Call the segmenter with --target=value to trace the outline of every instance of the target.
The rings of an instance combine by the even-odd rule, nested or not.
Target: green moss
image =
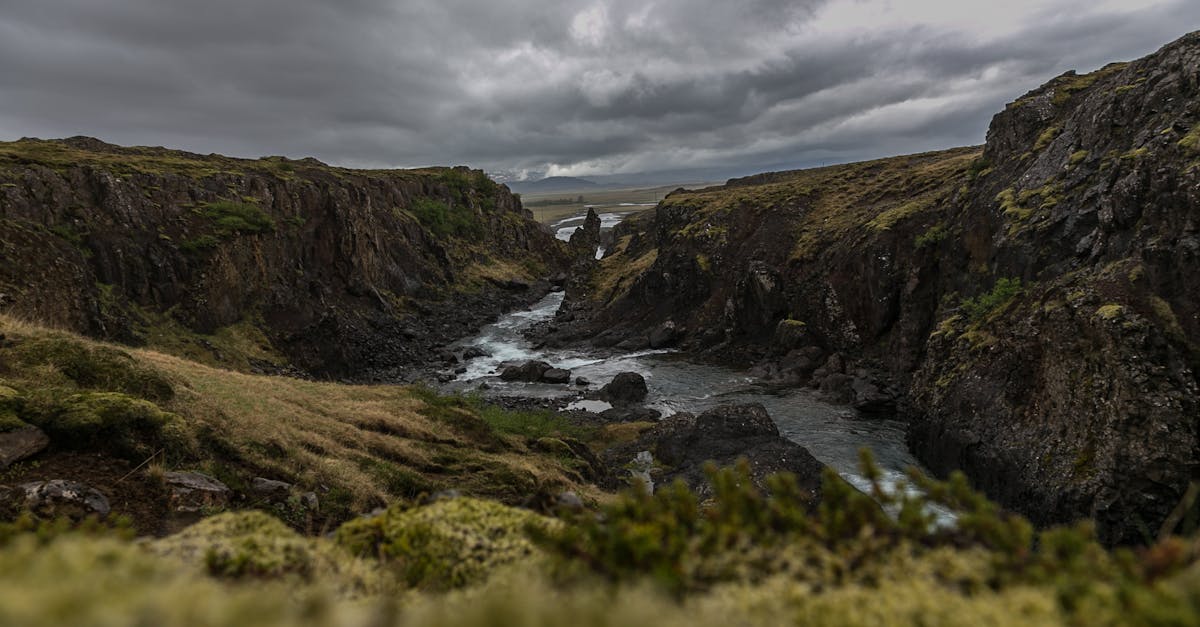
[[[483,227],[474,211],[464,201],[449,203],[433,198],[420,198],[413,202],[409,209],[412,214],[421,224],[440,237],[454,236],[459,237],[479,237],[483,231]]]
[[[1032,215],[1032,210],[1022,205],[1019,201],[1015,192],[1012,188],[1008,188],[997,194],[996,199],[1005,215],[1019,222],[1026,220]]]
[[[27,424],[18,417],[24,405],[24,398],[14,389],[0,384],[0,433],[11,431],[24,427]]]
[[[21,417],[43,429],[57,446],[81,450],[104,450],[132,461],[142,461],[167,444],[173,435],[171,423],[180,419],[148,401],[113,392],[89,392],[71,395],[61,398],[53,392],[47,395],[33,397]]]
[[[202,252],[216,248],[220,244],[221,240],[216,236],[209,234],[205,234],[183,241],[180,245],[183,250],[187,252],[196,253]]]
[[[465,434],[484,442],[494,442],[495,433],[524,436],[528,438],[555,437],[565,436],[583,438],[590,434],[590,430],[575,425],[564,415],[551,410],[511,410],[487,403],[477,396],[442,395],[431,389],[423,386],[412,387],[414,395],[426,403],[425,413],[429,416],[455,426]]]
[[[973,322],[981,320],[992,312],[1007,304],[1021,292],[1021,281],[1017,278],[1004,277],[997,280],[991,290],[974,298],[962,301],[960,308],[968,320]]]
[[[83,342],[66,336],[58,337],[53,336],[25,340],[13,349],[13,360],[25,368],[48,367],[56,374],[83,388],[119,392],[154,401],[170,400],[174,395],[174,389],[167,379],[153,370],[138,363],[126,352],[102,346],[90,346]]]
[[[1194,153],[1200,153],[1200,124],[1194,124],[1187,134],[1178,142],[1178,146]]]
[[[157,554],[181,559],[188,563],[202,566],[209,575],[224,579],[275,579],[308,581],[321,580],[327,584],[335,584],[344,592],[359,593],[376,592],[388,588],[388,579],[377,569],[355,558],[335,544],[324,539],[301,536],[276,518],[258,511],[219,514],[205,519],[176,534],[152,543],[150,548]]]
[[[1075,93],[1085,90],[1100,80],[1123,70],[1129,64],[1125,63],[1112,63],[1097,71],[1082,75],[1072,74],[1058,78],[1053,87],[1055,91],[1052,101],[1055,106],[1064,106]]]
[[[1035,142],[1033,149],[1034,152],[1040,151],[1047,146],[1060,134],[1062,129],[1061,126],[1055,125],[1044,130],[1038,137]]]
[[[1151,307],[1156,317],[1163,323],[1168,335],[1178,341],[1186,341],[1186,336],[1172,307],[1168,301],[1157,296],[1151,296],[1150,301]]]
[[[552,528],[554,522],[531,512],[471,498],[457,498],[439,501],[413,510],[396,504],[380,515],[349,522],[336,531],[336,541],[355,555],[377,557],[393,566],[408,585],[438,590],[465,586],[482,581],[499,566],[533,558],[537,551],[527,534],[529,528]]]
[[[928,199],[919,199],[908,202],[898,207],[885,211],[877,216],[868,223],[868,227],[877,230],[889,230],[898,223],[925,211],[930,207],[931,203]]]
[[[212,221],[220,234],[227,236],[241,234],[255,234],[273,231],[275,227],[274,219],[269,216],[256,204],[232,201],[219,201],[209,203],[202,209],[201,214]]]
[[[1107,322],[1118,318],[1124,314],[1125,310],[1123,306],[1116,304],[1107,304],[1100,307],[1096,310],[1096,315]]]
[[[1136,160],[1140,159],[1149,153],[1149,148],[1143,146],[1142,148],[1134,149],[1120,155],[1120,159],[1125,160]]]
[[[949,230],[944,223],[939,222],[929,228],[917,237],[914,241],[915,248],[922,249],[933,247],[946,239],[949,234]]]
[[[243,320],[217,329],[211,333],[197,333],[177,320],[172,309],[162,313],[135,308],[135,329],[139,337],[151,348],[202,363],[246,372],[262,364],[286,365],[287,360],[275,347],[271,340],[262,330],[268,327],[259,314],[247,311]]]
[[[1077,165],[1087,159],[1090,154],[1088,150],[1080,150],[1072,153],[1069,157],[1069,165],[1073,166]]]

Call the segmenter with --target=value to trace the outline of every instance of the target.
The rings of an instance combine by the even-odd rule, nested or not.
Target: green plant
[[[431,198],[422,198],[414,201],[410,207],[411,212],[423,226],[429,229],[435,234],[442,237],[451,236],[468,237],[482,235],[482,226],[478,221],[474,212],[462,201],[450,204]]]
[[[275,226],[274,220],[255,204],[245,202],[227,201],[217,201],[206,204],[201,212],[203,216],[213,221],[219,233],[224,235],[247,234],[256,234],[274,230]]]
[[[1021,291],[1021,282],[1019,278],[1004,277],[997,280],[992,289],[988,292],[980,295],[975,298],[963,300],[960,306],[963,312],[970,321],[978,321],[994,310],[1007,303]]]
[[[949,233],[949,229],[942,223],[937,223],[928,229],[914,240],[914,246],[918,249],[923,249],[935,246],[939,243],[945,240]]]

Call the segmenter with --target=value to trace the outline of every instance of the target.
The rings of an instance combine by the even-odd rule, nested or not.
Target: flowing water
[[[904,425],[896,420],[859,419],[853,410],[820,402],[805,388],[778,394],[764,392],[742,373],[717,366],[692,362],[681,354],[661,350],[602,356],[584,349],[536,349],[522,334],[536,322],[552,319],[563,299],[563,293],[551,293],[528,310],[509,314],[459,343],[459,347],[477,346],[492,355],[467,361],[467,370],[448,386],[456,391],[473,391],[486,381],[489,395],[557,398],[572,396],[580,389],[575,386],[500,381],[498,374],[504,364],[535,359],[572,371],[572,378],[583,377],[592,382],[592,390],[608,382],[617,373],[629,370],[644,375],[650,393],[645,404],[668,415],[681,411],[698,412],[725,403],[761,403],[771,415],[784,436],[808,449],[812,454],[862,490],[869,484],[858,474],[858,450],[863,447],[871,449],[889,484],[902,476],[904,468],[918,464],[904,446]],[[607,403],[585,402],[574,407],[596,411],[607,408]]]

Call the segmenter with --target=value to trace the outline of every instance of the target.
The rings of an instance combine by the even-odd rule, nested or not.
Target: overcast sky
[[[352,166],[460,164],[517,174],[586,175],[714,168],[747,172],[845,161],[982,142],[989,118],[1022,93],[1069,69],[1084,71],[1147,54],[1200,25],[1200,0],[587,0],[0,0],[0,139],[92,135],[113,143],[155,145],[252,157],[281,154]]]

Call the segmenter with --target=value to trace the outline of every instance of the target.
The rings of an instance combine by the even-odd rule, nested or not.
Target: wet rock
[[[753,480],[763,488],[766,476],[779,472],[789,472],[795,475],[803,491],[809,495],[814,506],[819,499],[823,465],[801,446],[781,436],[774,422],[764,408],[758,404],[720,406],[696,416],[688,413],[679,413],[667,418],[646,432],[636,442],[616,447],[605,453],[605,462],[625,464],[639,451],[649,451],[657,461],[661,476],[656,478],[663,482],[682,479],[704,499],[711,494],[704,472],[704,465],[711,460],[721,466],[731,465],[744,457],[749,463]]]
[[[820,389],[822,397],[831,403],[842,404],[848,404],[854,401],[855,395],[853,387],[854,377],[849,375],[835,372],[827,375],[820,380]]]
[[[510,381],[539,382],[547,371],[551,369],[551,365],[543,361],[530,360],[519,366],[510,366],[505,368],[500,375],[501,380]]]
[[[679,333],[677,328],[674,322],[668,320],[652,330],[649,335],[648,340],[649,347],[655,349],[666,348],[674,345],[678,339]]]
[[[615,407],[600,412],[601,418],[607,422],[648,422],[658,420],[661,416],[661,412],[657,410],[640,406],[633,407]]]
[[[616,375],[611,382],[602,387],[597,396],[601,399],[609,402],[616,406],[626,406],[642,402],[647,397],[648,389],[644,377],[636,372],[623,372]]]
[[[582,377],[577,377],[575,381],[575,385],[582,387],[591,386],[591,381],[586,378],[581,376]]]
[[[193,513],[208,510],[218,510],[227,507],[231,494],[229,488],[217,479],[197,472],[185,471],[165,472],[165,480],[170,490],[170,506],[173,511]]]
[[[457,375],[465,374],[467,372],[467,368],[464,366],[460,366],[456,368],[455,368],[453,372]]]
[[[600,244],[601,221],[594,209],[589,207],[584,223],[572,233],[568,242],[568,247],[571,252],[572,257],[585,262],[594,262],[596,249]]]
[[[17,462],[37,454],[46,448],[50,442],[48,436],[38,428],[29,424],[7,432],[0,433],[0,469],[4,469]]]
[[[319,511],[319,499],[316,493],[311,491],[302,494],[300,497],[300,503],[307,509],[314,512]]]
[[[634,335],[623,340],[616,344],[616,348],[621,350],[632,351],[644,350],[650,347],[650,343],[647,337],[639,335]]]
[[[66,517],[77,521],[90,516],[106,517],[111,511],[108,499],[97,490],[85,484],[74,481],[56,479],[22,484],[19,488],[23,494],[25,507],[40,517],[49,518]]]
[[[464,361],[484,357],[490,357],[491,353],[478,346],[472,346],[465,348],[462,354],[462,360]]]
[[[854,394],[853,407],[864,414],[877,415],[894,415],[896,411],[896,400],[893,395],[882,389],[875,383],[865,378],[855,377],[851,384],[851,388]]]
[[[554,384],[565,384],[569,383],[571,375],[571,371],[557,368],[551,368],[543,372],[541,378],[542,382]]]
[[[794,350],[801,346],[807,338],[807,325],[803,322],[791,319],[784,319],[777,324],[775,330],[772,343],[772,348],[779,353],[786,353]]]

